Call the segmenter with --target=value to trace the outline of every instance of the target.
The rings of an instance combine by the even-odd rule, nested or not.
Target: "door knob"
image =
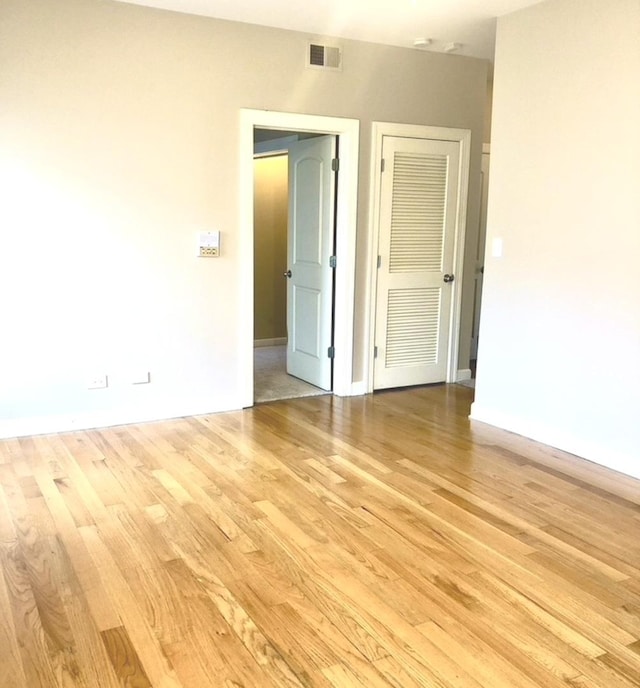
[[[445,274],[443,278],[443,279],[445,283],[449,283],[454,281],[454,275],[452,274]]]
[[[283,276],[287,278],[291,278],[292,277],[292,273],[290,269],[283,273]]]

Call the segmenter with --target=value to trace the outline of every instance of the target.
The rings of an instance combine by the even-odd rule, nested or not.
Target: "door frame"
[[[374,358],[377,293],[377,265],[381,193],[381,173],[383,137],[388,136],[410,138],[443,140],[457,142],[460,148],[460,179],[454,235],[454,274],[456,278],[453,283],[452,305],[449,320],[448,353],[446,383],[456,382],[458,369],[463,270],[469,181],[471,130],[463,129],[381,122],[373,122],[371,138],[372,145],[370,181],[369,234],[368,240],[369,252],[367,262],[369,273],[367,282],[368,286],[368,295],[367,300],[369,309],[365,335],[367,359],[364,366],[366,373],[366,391],[370,393],[374,391]]]
[[[333,366],[333,393],[340,396],[355,394],[352,379],[357,207],[358,189],[359,120],[261,110],[240,109],[239,211],[240,215],[239,246],[240,307],[239,326],[239,376],[242,407],[249,407],[254,405],[254,300],[253,296],[254,274],[254,215],[253,188],[254,128],[320,133],[339,136],[340,167],[338,176],[336,216],[336,251],[337,261],[335,289],[334,337],[335,355]]]

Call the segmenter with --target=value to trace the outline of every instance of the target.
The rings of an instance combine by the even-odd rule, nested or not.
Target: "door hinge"
[[[382,260],[381,255],[378,255],[377,258],[377,268],[380,268],[382,263]]]
[[[331,256],[330,255],[329,262],[330,268],[334,268],[335,269],[337,265],[337,259],[335,255]]]
[[[329,348],[328,346],[328,354],[327,352],[328,358],[333,359],[335,358],[335,348],[334,346],[330,346]]]
[[[383,157],[381,160],[381,172],[383,173],[385,170],[385,160]]]
[[[339,158],[333,158],[331,162],[331,167],[332,171],[336,172],[339,171],[340,163]]]
[[[378,347],[376,346],[374,346],[374,359],[378,357]]]

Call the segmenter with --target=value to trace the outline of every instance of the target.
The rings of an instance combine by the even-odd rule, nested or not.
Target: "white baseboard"
[[[281,337],[279,338],[274,338],[260,339],[254,340],[254,348],[268,347],[272,346],[287,345],[287,337]]]
[[[335,396],[344,397],[361,396],[367,393],[365,384],[363,381],[353,383],[345,389],[347,390],[340,390],[340,392],[334,391]]]
[[[224,403],[222,407],[210,401],[185,403],[183,406],[165,405],[143,409],[124,409],[91,413],[67,415],[32,417],[0,421],[0,439],[67,432],[131,424],[169,420],[182,417],[204,415],[242,409],[242,403]]]
[[[353,382],[351,385],[350,396],[361,396],[367,393],[366,385],[364,381],[357,382]]]
[[[517,416],[509,414],[482,406],[475,402],[471,406],[469,419],[479,421],[512,432],[580,457],[592,462],[635,478],[640,479],[640,467],[636,458],[629,454],[615,451],[608,447],[595,443],[565,432],[560,429]]]
[[[468,380],[470,380],[472,376],[472,372],[471,369],[459,369],[457,372],[455,381],[458,382]]]

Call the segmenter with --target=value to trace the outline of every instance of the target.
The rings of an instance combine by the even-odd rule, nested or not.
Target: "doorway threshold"
[[[254,403],[261,403],[279,400],[323,395],[331,393],[290,375],[286,371],[286,346],[280,345],[278,346],[259,347],[254,349]]]

